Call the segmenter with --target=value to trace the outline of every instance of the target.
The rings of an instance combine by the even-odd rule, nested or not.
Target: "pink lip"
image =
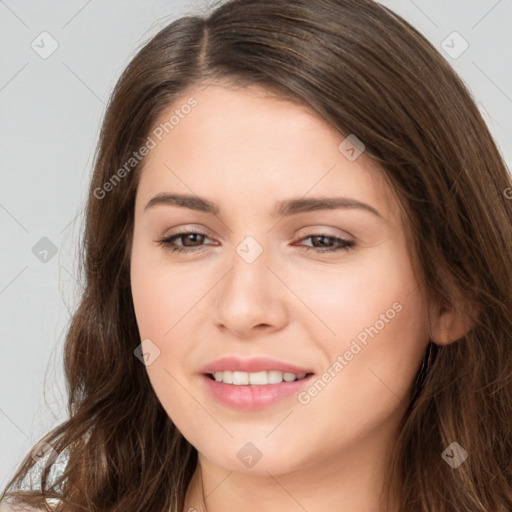
[[[212,374],[217,371],[241,371],[253,373],[261,371],[280,371],[284,373],[293,373],[297,375],[304,373],[313,373],[311,369],[303,368],[281,361],[264,357],[255,357],[248,359],[243,359],[232,356],[228,356],[216,360],[208,364],[199,371],[203,374]]]
[[[254,411],[263,409],[299,393],[305,386],[309,385],[314,373],[310,370],[277,360],[261,357],[257,357],[245,360],[235,357],[225,357],[216,360],[201,369],[202,377],[206,392],[220,403],[229,407],[241,410]],[[278,384],[258,385],[244,385],[240,386],[214,381],[209,376],[217,371],[241,371],[253,373],[261,371],[278,371],[292,373],[296,375],[305,373],[310,374],[303,379],[291,382],[283,382]]]

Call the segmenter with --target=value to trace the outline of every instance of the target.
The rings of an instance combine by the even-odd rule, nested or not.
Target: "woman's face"
[[[421,295],[408,252],[396,198],[378,170],[352,136],[347,139],[312,112],[289,102],[265,97],[256,89],[236,89],[218,84],[192,88],[163,114],[153,130],[137,193],[131,264],[131,281],[134,304],[149,377],[158,398],[178,429],[208,462],[231,471],[278,475],[302,469],[323,471],[343,463],[349,453],[369,460],[393,438],[428,340]],[[179,200],[153,199],[164,194],[188,196]],[[158,243],[162,239],[171,239],[167,247]],[[321,201],[333,202],[329,209]]]

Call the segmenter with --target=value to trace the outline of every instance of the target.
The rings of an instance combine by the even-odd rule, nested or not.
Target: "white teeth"
[[[232,383],[235,385],[248,385],[249,383],[249,374],[246,372],[234,371],[233,374],[233,378]]]
[[[278,384],[284,381],[289,382],[305,378],[306,373],[299,374],[297,375],[289,372],[271,371],[263,371],[252,373],[237,371],[218,371],[213,374],[214,378],[217,382],[222,382],[226,384],[241,385],[257,385]]]
[[[283,380],[283,376],[282,372],[278,371],[271,371],[267,372],[267,380],[268,384],[277,384],[282,382]]]
[[[252,373],[248,373],[248,379],[250,384],[253,385],[264,385],[268,383],[267,371],[260,371],[262,372]]]

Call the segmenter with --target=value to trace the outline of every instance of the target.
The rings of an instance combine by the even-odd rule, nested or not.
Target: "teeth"
[[[249,383],[249,374],[246,372],[234,371],[233,374],[232,384],[237,385],[248,385]]]
[[[267,372],[267,380],[268,384],[274,384],[281,383],[283,380],[283,376],[282,372],[278,371],[271,371]]]
[[[247,373],[249,384],[254,385],[264,385],[268,383],[268,379],[267,372],[265,371],[260,371],[262,372],[252,373]]]
[[[218,371],[213,374],[214,378],[217,382],[222,382],[226,384],[241,385],[257,385],[278,384],[284,381],[289,382],[305,378],[306,373],[296,375],[292,373],[276,371],[263,371],[252,373],[236,371]]]

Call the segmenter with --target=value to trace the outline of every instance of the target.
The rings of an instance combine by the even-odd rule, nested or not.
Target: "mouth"
[[[241,358],[237,356],[226,356],[209,363],[199,371],[202,378],[203,391],[218,404],[233,409],[243,411],[254,411],[263,410],[275,405],[289,401],[311,383],[314,373],[311,368],[296,365],[290,362],[262,356],[254,356],[250,358]]]
[[[297,374],[273,370],[266,371],[251,372],[237,371],[219,371],[204,374],[210,379],[220,383],[236,386],[256,386],[277,385],[286,382],[293,382],[303,380],[314,374],[310,372]]]
[[[294,374],[290,372],[283,372],[275,371],[244,372],[240,371],[217,371],[213,373],[202,374],[204,392],[218,404],[233,410],[252,412],[266,410],[270,407],[287,404],[298,396],[298,394],[311,384],[314,374],[310,372],[298,374]]]

